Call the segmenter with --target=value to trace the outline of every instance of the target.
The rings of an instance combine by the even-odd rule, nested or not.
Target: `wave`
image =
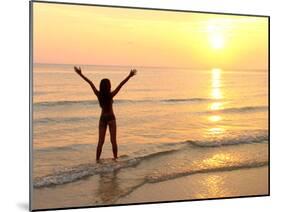
[[[205,98],[188,98],[184,99],[167,99],[159,100],[162,102],[203,102],[210,101],[213,99]]]
[[[40,152],[38,153],[43,152],[51,152],[49,153],[60,151],[79,151],[85,149],[94,149],[95,147],[95,145],[93,144],[72,144],[70,145],[64,146],[48,147],[42,148],[38,148],[33,150],[35,153]]]
[[[75,167],[70,168],[66,168],[56,172],[53,174],[42,177],[36,178],[34,180],[33,186],[36,188],[53,186],[58,185],[69,183],[95,175],[100,174],[116,171],[125,168],[132,167],[138,165],[141,161],[162,155],[168,154],[172,152],[177,151],[177,149],[171,149],[173,150],[168,150],[157,152],[152,153],[144,156],[134,157],[136,158],[131,158],[126,155],[120,156],[118,160],[114,161],[111,159],[101,159],[101,163],[95,163],[81,164]]]
[[[92,116],[88,116],[86,117],[62,117],[46,118],[41,118],[35,119],[33,123],[36,124],[48,124],[65,123],[75,123],[83,121],[90,121],[97,120],[97,117]]]
[[[202,140],[188,140],[173,142],[166,142],[158,144],[154,144],[153,143],[154,147],[149,147],[149,152],[150,156],[160,155],[166,153],[175,151],[181,148],[186,145],[191,145],[194,147],[200,147],[207,148],[228,146],[237,145],[249,144],[264,143],[268,142],[269,138],[267,130],[257,130],[259,131],[247,132],[243,133],[239,135],[217,139]],[[56,147],[49,147],[34,149],[35,151],[42,152],[62,151],[76,150],[87,149],[96,147],[96,145],[91,143],[92,144],[71,144],[66,146]],[[141,158],[142,156],[150,157],[145,154],[143,148],[138,152],[133,153],[137,155]],[[157,150],[154,152],[150,151],[154,148]]]
[[[45,107],[62,106],[67,106],[84,105],[93,105],[98,104],[98,101],[96,100],[84,100],[76,101],[72,100],[74,101],[54,101],[40,102],[34,103],[32,104],[36,107]]]
[[[213,111],[208,111],[211,112],[215,112],[232,113],[241,113],[246,112],[244,113],[250,112],[254,112],[268,110],[268,107],[266,106],[247,106],[243,107],[239,107],[235,108],[236,107],[231,108],[227,108],[219,110]]]
[[[100,174],[105,173],[116,171],[123,168],[130,167],[137,165],[140,162],[136,159],[132,159],[125,161],[121,161],[117,162],[113,161],[110,158],[110,161],[108,160],[104,162],[90,164],[92,163],[86,164],[82,164],[78,166],[70,168],[67,168],[50,175],[34,179],[33,185],[35,188],[46,187],[64,184],[72,182],[92,176],[96,174]]]
[[[123,99],[118,99],[113,101],[116,103],[147,103],[160,102],[164,103],[171,102],[169,103],[178,102],[198,102],[211,101],[211,99],[205,98],[183,98],[181,99],[141,99],[137,100]],[[79,106],[81,105],[86,106],[97,105],[99,104],[98,100],[71,100],[69,101],[55,101],[39,102],[33,103],[34,107],[45,107],[64,106],[74,106],[78,105]]]
[[[207,173],[225,171],[230,171],[239,169],[243,169],[256,168],[266,166],[268,165],[268,161],[255,161],[253,162],[247,162],[245,163],[228,166],[217,167],[205,168],[192,170],[188,170],[179,172],[171,173],[158,176],[150,176],[146,178],[146,181],[149,183],[157,183],[163,181],[169,180],[180,177],[197,174]]]
[[[242,135],[234,137],[212,140],[187,140],[188,143],[191,144],[196,147],[218,147],[234,145],[239,145],[255,143],[260,143],[268,141],[269,139],[267,131],[266,132],[262,132],[254,134],[246,135]]]
[[[266,134],[261,133],[261,134],[254,136],[244,136],[232,139],[226,139],[218,141],[207,141],[209,142],[201,141],[191,141],[189,140],[180,142],[159,144],[161,145],[153,152],[142,154],[136,152],[130,155],[138,155],[135,157],[130,157],[126,155],[120,157],[116,162],[111,159],[105,159],[101,160],[101,163],[95,163],[81,164],[77,166],[69,168],[65,168],[46,176],[34,178],[33,185],[35,188],[39,188],[53,186],[69,183],[79,180],[87,178],[91,176],[106,173],[117,171],[121,169],[138,166],[142,161],[146,161],[152,159],[186,150],[185,147],[197,147],[201,148],[214,147],[219,147],[233,145],[238,145],[256,143],[261,143],[267,140],[268,138]],[[148,182],[156,182],[186,175],[201,173],[211,172],[216,171],[226,171],[234,169],[247,168],[262,166],[267,164],[267,161],[257,162],[252,162],[224,167],[203,168],[195,170],[185,170],[184,172],[170,173],[166,175],[147,177]],[[79,150],[81,148],[81,144],[78,148],[74,148]],[[37,150],[40,151],[45,151],[43,150]]]

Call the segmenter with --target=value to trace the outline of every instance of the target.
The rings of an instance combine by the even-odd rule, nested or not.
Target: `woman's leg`
[[[99,124],[99,137],[96,153],[96,159],[97,163],[99,161],[102,150],[103,145],[104,143],[105,137],[107,126],[108,125],[100,121]]]
[[[109,122],[109,128],[111,141],[113,154],[114,155],[114,159],[117,159],[118,150],[116,138],[116,122],[117,121],[113,120]]]

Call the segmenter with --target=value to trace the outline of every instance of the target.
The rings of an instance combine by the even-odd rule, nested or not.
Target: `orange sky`
[[[268,35],[267,18],[193,13],[184,13],[149,10],[142,10],[87,6],[39,3],[34,3],[34,23],[33,27],[34,37],[34,63],[76,64],[100,64],[115,65],[148,66],[193,67],[202,68],[210,68],[214,67],[227,68],[267,69]]]

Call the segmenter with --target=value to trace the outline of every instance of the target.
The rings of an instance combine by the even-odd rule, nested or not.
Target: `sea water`
[[[101,157],[101,164],[95,164],[95,154],[98,137],[98,124],[101,111],[96,97],[88,84],[75,73],[72,65],[40,64],[35,64],[33,74],[33,185],[35,189],[49,188],[73,183],[94,176],[101,176],[107,173],[113,173],[118,175],[118,185],[120,192],[116,191],[111,201],[123,196],[145,183],[152,183],[193,174],[267,166],[268,162],[268,74],[267,70],[231,70],[219,68],[199,69],[164,67],[140,67],[81,65],[82,71],[87,77],[91,79],[98,89],[101,78],[110,78],[112,90],[126,77],[132,68],[136,68],[138,72],[121,90],[114,99],[113,107],[117,123],[117,133],[118,153],[120,157],[117,162],[111,161],[112,153],[109,132],[107,133]],[[96,204],[105,204],[101,201],[97,200]]]

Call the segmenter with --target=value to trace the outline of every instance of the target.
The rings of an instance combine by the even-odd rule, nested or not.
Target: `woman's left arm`
[[[112,97],[114,97],[120,90],[125,83],[128,82],[129,79],[135,75],[136,75],[137,71],[136,69],[132,69],[129,74],[116,88],[112,93]]]

